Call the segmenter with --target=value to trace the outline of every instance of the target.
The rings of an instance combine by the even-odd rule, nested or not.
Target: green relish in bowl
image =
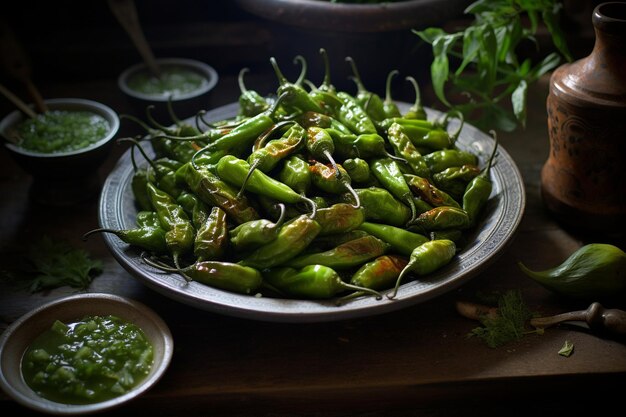
[[[143,381],[150,372],[153,362],[153,347],[140,328],[113,315],[100,316],[91,315],[67,324],[57,320],[51,327],[35,339],[25,352],[21,364],[24,380],[37,394],[52,401],[67,404],[90,404],[105,401],[125,394]]]
[[[85,148],[99,141],[107,135],[111,128],[109,123],[103,116],[89,111],[75,110],[51,110],[46,113],[40,114],[34,119],[25,119],[14,127],[19,146],[30,151],[42,153],[53,153],[70,152]]]
[[[138,71],[129,77],[128,84],[129,88],[143,94],[157,96],[172,96],[174,97],[186,94],[199,90],[208,84],[208,80],[200,73],[190,68],[179,65],[164,65],[161,69],[159,78],[145,70]]]

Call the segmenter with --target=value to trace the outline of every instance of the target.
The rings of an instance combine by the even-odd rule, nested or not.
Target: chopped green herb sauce
[[[27,384],[39,395],[52,401],[68,404],[89,404],[105,401],[123,395],[141,382],[149,374],[153,361],[153,348],[141,329],[132,323],[128,323],[115,316],[88,316],[79,321],[67,324],[56,321],[51,328],[35,339],[22,358],[22,373]]]
[[[87,111],[76,111],[54,110],[39,115],[34,119],[27,119],[21,122],[16,128],[19,144],[22,148],[32,151],[43,153],[50,153],[67,152],[85,148],[100,140],[106,136],[110,129],[109,123],[103,116]]]
[[[182,66],[173,66],[163,66],[161,69],[161,76],[157,77],[147,71],[139,71],[132,75],[128,80],[128,88],[147,95],[162,96],[177,96],[195,91],[203,87],[208,81],[204,76],[197,72]]]

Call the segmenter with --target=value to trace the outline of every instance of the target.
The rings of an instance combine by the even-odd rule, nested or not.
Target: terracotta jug
[[[593,10],[592,21],[596,36],[594,48],[589,56],[569,64],[565,64],[556,69],[551,76],[547,103],[550,155],[541,172],[541,187],[543,202],[558,221],[578,231],[621,235],[626,233],[626,2],[609,2],[600,4]]]

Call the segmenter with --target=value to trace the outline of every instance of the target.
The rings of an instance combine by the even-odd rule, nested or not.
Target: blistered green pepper
[[[493,185],[490,176],[490,171],[496,152],[498,145],[498,143],[496,139],[492,153],[484,170],[468,184],[463,196],[463,208],[468,214],[470,222],[470,226],[474,225],[477,219],[487,202],[493,189]]]
[[[222,258],[226,250],[228,243],[228,231],[226,218],[227,216],[226,212],[219,207],[213,207],[208,217],[203,225],[197,230],[194,242],[194,254],[199,262],[206,261],[218,260]]]
[[[450,195],[434,186],[428,179],[418,176],[409,174],[405,174],[404,177],[412,192],[434,207],[441,206],[450,206],[460,208],[460,206],[455,199],[450,196]]]
[[[383,255],[362,265],[351,277],[350,283],[356,285],[376,290],[382,290],[390,288],[397,280],[400,274],[408,263],[407,259],[403,257],[392,255]]]
[[[301,215],[281,227],[277,237],[273,241],[258,248],[238,263],[255,268],[268,268],[282,264],[299,255],[311,242],[319,233],[321,229],[319,223],[306,215]]]
[[[583,246],[570,255],[563,263],[555,267],[542,271],[532,271],[521,262],[517,263],[525,274],[550,290],[562,295],[574,298],[589,300],[599,298],[606,299],[623,296],[626,291],[626,252],[612,244],[592,243]]]
[[[409,224],[411,230],[415,230],[421,233],[424,233],[432,231],[452,229],[465,229],[470,226],[469,217],[463,209],[449,206],[440,206],[434,208],[419,215],[416,220]]]
[[[346,283],[341,278],[338,273],[331,268],[321,265],[307,265],[300,269],[288,267],[276,268],[264,271],[264,277],[267,283],[278,290],[283,294],[290,297],[313,299],[328,299],[346,291],[357,291],[374,295],[380,299],[380,295],[378,292]]]
[[[299,194],[306,195],[312,183],[311,173],[309,170],[309,163],[300,155],[291,155],[285,159],[282,169],[278,172],[278,179],[286,185],[290,187]]]
[[[442,240],[432,240],[424,243],[414,249],[407,264],[398,277],[392,294],[387,296],[390,298],[395,298],[401,282],[404,277],[408,272],[412,272],[420,276],[428,275],[449,263],[456,254],[456,244],[452,241],[444,239]]]
[[[456,149],[444,149],[430,153],[423,156],[429,168],[432,173],[440,172],[450,167],[466,165],[476,165],[478,161],[476,155],[467,151]]]
[[[363,208],[356,208],[351,205],[343,203],[336,203],[327,208],[318,209],[316,213],[315,219],[321,226],[320,236],[339,233],[344,233],[359,227],[364,220],[365,216]]]
[[[190,189],[200,200],[211,206],[220,206],[237,225],[251,220],[255,220],[259,218],[257,211],[250,205],[248,200],[245,196],[237,197],[237,190],[222,180],[206,168],[202,167],[195,168],[190,162],[182,166],[179,170],[178,174],[183,178]]]
[[[285,204],[279,204],[281,213],[279,218],[275,223],[267,219],[260,219],[244,223],[230,230],[229,235],[231,244],[235,250],[247,250],[257,248],[270,242],[276,239],[279,231],[283,224],[286,218],[285,213]]]
[[[375,187],[354,189],[359,197],[361,204],[365,211],[365,218],[369,221],[377,221],[396,226],[403,226],[407,223],[411,216],[411,212],[409,208],[393,196],[390,192],[383,188]],[[341,197],[345,202],[352,198],[345,195]]]
[[[364,237],[352,240],[339,245],[334,248],[327,251],[315,253],[308,253],[294,258],[287,262],[287,265],[294,268],[300,268],[309,265],[315,264],[324,265],[336,269],[343,269],[361,266],[365,262],[384,254],[388,250],[389,245],[381,240],[373,236],[366,236]]]
[[[406,230],[406,229],[385,224],[367,222],[363,222],[358,229],[366,232],[382,240],[390,245],[391,251],[407,256],[411,254],[416,247],[428,241],[429,239],[423,235]]]

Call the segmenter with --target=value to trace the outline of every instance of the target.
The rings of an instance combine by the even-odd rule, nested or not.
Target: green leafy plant
[[[30,291],[34,292],[66,286],[81,289],[87,288],[95,276],[99,275],[103,269],[102,261],[92,259],[87,251],[73,247],[67,241],[51,239],[48,235],[33,242],[19,255],[21,261],[11,269],[2,271],[4,280],[28,285]]]
[[[475,16],[473,22],[463,30],[453,33],[447,33],[443,29],[433,27],[420,31],[414,31],[422,40],[432,45],[433,59],[431,66],[431,75],[434,92],[439,100],[450,109],[459,111],[470,121],[483,130],[494,129],[505,131],[515,130],[519,125],[525,126],[527,89],[530,84],[559,64],[562,56],[571,62],[571,57],[559,24],[561,4],[558,0],[478,0],[466,8],[465,13]],[[534,63],[528,58],[521,60],[518,56],[518,49],[523,42],[536,42],[535,36],[541,23],[548,29],[557,52],[550,53],[538,62]]]

